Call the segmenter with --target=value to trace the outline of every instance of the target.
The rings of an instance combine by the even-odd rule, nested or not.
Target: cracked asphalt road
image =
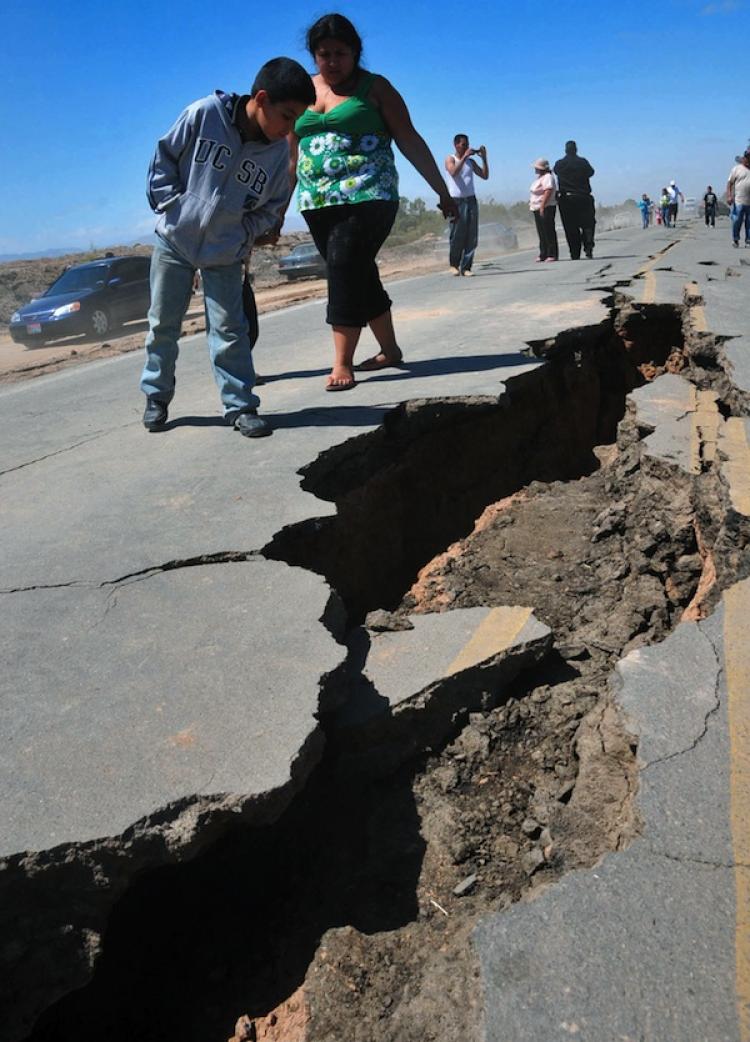
[[[14,873],[45,859],[73,859],[79,845],[92,857],[124,858],[119,836],[159,842],[157,859],[196,851],[213,821],[248,811],[273,817],[303,783],[320,754],[319,706],[322,682],[344,659],[344,651],[322,624],[331,593],[322,577],[256,556],[282,527],[333,513],[335,507],[300,490],[298,469],[332,446],[375,428],[394,405],[408,398],[498,396],[506,379],[536,365],[519,352],[569,329],[606,320],[612,287],[632,285],[643,303],[682,301],[685,277],[699,280],[699,228],[678,230],[687,245],[669,271],[669,233],[626,230],[601,236],[599,263],[535,266],[527,253],[484,264],[469,282],[433,275],[390,286],[408,368],[372,374],[342,399],[323,393],[331,353],[319,302],[264,317],[257,366],[268,377],[261,408],[275,428],[274,438],[253,444],[222,424],[202,336],[184,341],[170,425],[158,436],[143,432],[137,382],[141,359],[127,354],[0,390],[3,648],[1,853]],[[593,870],[572,875],[531,903],[511,909],[483,924],[475,937],[483,968],[487,1039],[527,1040],[746,1042],[750,1037],[747,853],[748,816],[746,706],[750,682],[746,660],[737,657],[745,600],[740,596],[705,622],[683,626],[660,647],[633,652],[621,669],[623,691],[649,767],[640,776],[644,837]],[[734,377],[743,392],[750,383],[741,344],[750,299],[733,277],[706,288],[706,328],[732,338]]]

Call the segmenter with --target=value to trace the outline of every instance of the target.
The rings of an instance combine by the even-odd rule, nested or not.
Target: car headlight
[[[20,312],[15,312],[11,317],[11,324],[15,323],[19,323],[21,320]]]
[[[76,312],[80,310],[80,302],[76,301],[59,307],[54,310],[51,317],[59,317]]]

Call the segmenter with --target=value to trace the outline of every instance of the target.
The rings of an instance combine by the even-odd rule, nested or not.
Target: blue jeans
[[[476,196],[455,199],[458,205],[458,217],[451,226],[450,236],[449,262],[451,267],[458,268],[462,273],[471,269],[478,240],[478,206]]]
[[[211,362],[227,420],[231,422],[240,413],[257,408],[259,400],[252,390],[255,380],[248,326],[243,307],[242,292],[242,263],[238,262],[231,265],[201,269],[208,326],[207,338]],[[175,366],[179,351],[178,342],[183,318],[188,308],[195,271],[194,267],[162,239],[158,238],[152,257],[150,274],[151,304],[148,315],[149,329],[145,345],[147,357],[141,380],[141,390],[148,396],[168,404],[174,395],[175,383]]]
[[[734,242],[739,242],[743,224],[745,231],[745,242],[750,244],[750,204],[735,204],[735,215],[733,220],[732,229],[733,238]]]

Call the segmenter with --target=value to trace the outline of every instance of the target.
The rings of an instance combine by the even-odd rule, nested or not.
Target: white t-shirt
[[[544,193],[552,187],[553,191],[548,201],[547,206],[556,206],[556,195],[558,187],[556,175],[549,171],[536,178],[530,187],[530,193],[529,204],[531,212],[540,210]]]
[[[467,198],[475,195],[474,182],[474,174],[470,159],[466,159],[463,165],[456,175],[452,175],[446,171],[446,180],[451,198]],[[460,158],[454,155],[452,158],[458,162]]]
[[[750,169],[741,163],[734,166],[730,172],[728,182],[733,188],[734,201],[738,205],[750,205]]]
[[[676,185],[672,185],[667,188],[667,192],[669,196],[670,204],[678,204],[681,193],[679,189]]]

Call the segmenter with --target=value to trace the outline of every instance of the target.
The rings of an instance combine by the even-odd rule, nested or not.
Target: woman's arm
[[[297,168],[299,149],[299,138],[293,130],[287,137],[289,149],[289,171],[290,193],[290,198],[293,193],[297,183]]]
[[[278,227],[279,233],[284,222],[286,213],[291,202],[297,183],[297,166],[299,146],[299,138],[293,130],[287,137],[289,149],[289,193],[285,203],[279,213],[279,220]]]
[[[402,153],[439,197],[438,206],[445,216],[457,216],[457,205],[450,196],[446,185],[429,148],[424,140],[414,127],[406,105],[402,97],[386,79],[377,76],[369,97],[379,108],[387,129]]]

